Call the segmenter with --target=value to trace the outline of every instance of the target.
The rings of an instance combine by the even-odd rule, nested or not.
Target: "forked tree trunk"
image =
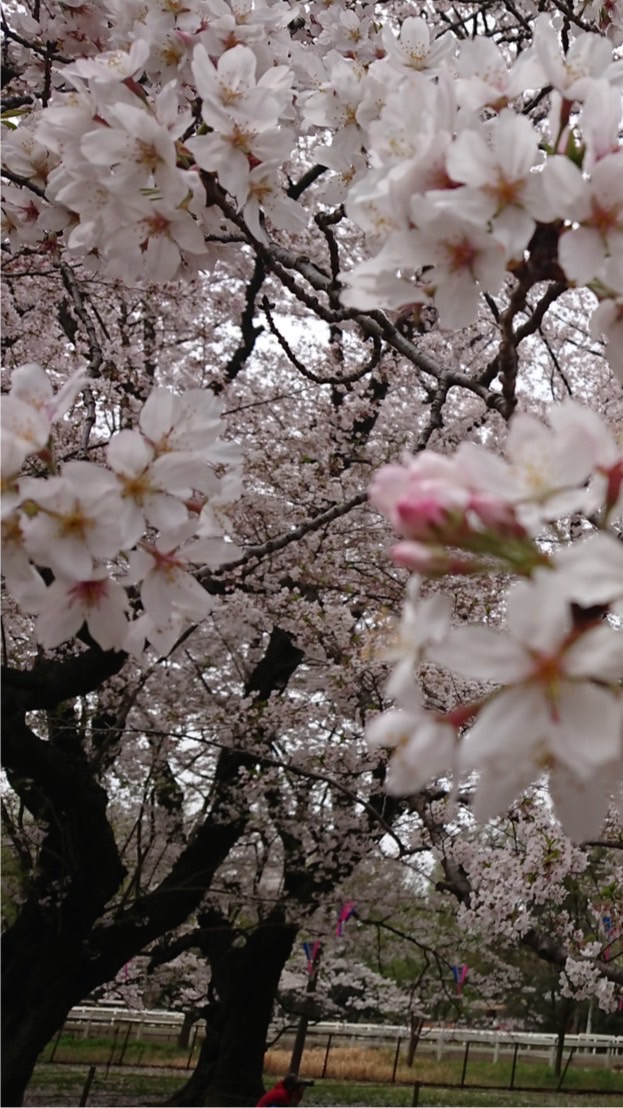
[[[222,749],[214,775],[215,802],[203,825],[196,830],[161,883],[118,914],[112,925],[99,922],[126,876],[107,816],[108,797],[82,747],[82,737],[75,725],[71,701],[96,689],[123,667],[125,655],[93,648],[61,662],[42,662],[29,672],[2,667],[3,763],[11,785],[44,831],[35,874],[29,874],[28,898],[4,936],[2,987],[2,1105],[19,1108],[39,1054],[64,1022],[69,1011],[97,986],[111,979],[125,963],[161,935],[175,929],[192,914],[211,885],[212,878],[245,829],[249,804],[239,783],[239,769],[246,764],[244,753]],[[290,634],[275,627],[265,653],[246,682],[244,694],[266,700],[275,691],[282,691],[303,657]],[[270,950],[261,949],[256,957],[266,966],[249,967],[249,982],[256,972],[258,983],[235,1010],[242,1034],[252,1045],[259,1041],[255,1018],[256,1003],[260,1025],[268,1006],[267,1026],[276,986],[263,983],[279,977],[284,960],[278,951],[278,970],[273,970]],[[261,1085],[263,1046],[256,1046],[252,1064],[231,1044],[236,1036],[227,1021],[221,1035],[226,1050],[216,1076],[231,1065],[258,1074]],[[25,723],[28,711],[48,711],[49,739],[43,740]],[[289,953],[295,932],[276,928],[275,946],[286,934]],[[220,995],[226,999],[229,992],[213,967]]]
[[[275,910],[267,920],[247,933],[236,930],[214,910],[203,914],[200,921],[205,938],[201,945],[212,966],[211,998],[203,1013],[206,1020],[206,1034],[195,1070],[189,1080],[166,1104],[179,1108],[214,1108],[218,1106],[253,1106],[263,1093],[262,1075],[267,1035],[277,989],[282,970],[291,952],[297,929],[285,923],[281,911]]]

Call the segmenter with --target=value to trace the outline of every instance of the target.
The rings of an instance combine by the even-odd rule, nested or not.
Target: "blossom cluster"
[[[301,227],[306,217],[282,190],[278,167],[289,158],[296,136],[282,121],[292,109],[292,71],[276,62],[286,26],[296,12],[288,3],[231,5],[221,0],[198,0],[183,7],[163,4],[146,11],[142,6],[109,0],[98,7],[97,26],[81,27],[85,8],[70,8],[50,20],[42,7],[39,21],[19,13],[14,17],[21,34],[57,42],[60,51],[74,54],[79,42],[80,56],[57,67],[55,92],[47,108],[32,113],[7,139],[3,162],[11,172],[42,186],[42,195],[33,195],[9,185],[4,204],[5,230],[13,246],[62,236],[67,256],[89,258],[93,266],[125,281],[164,281],[211,268],[215,260],[206,239],[224,229],[220,214],[207,204],[202,172],[215,178],[237,203],[258,239],[264,236],[259,219],[259,202],[277,226]],[[201,104],[200,119],[193,112],[192,104]]]
[[[236,557],[238,549],[224,538],[224,506],[239,494],[240,451],[236,444],[221,440],[220,402],[209,392],[196,389],[179,396],[164,388],[155,388],[141,409],[136,429],[124,429],[112,436],[105,450],[105,464],[82,460],[57,461],[53,433],[88,380],[75,376],[55,394],[46,372],[34,362],[14,369],[9,393],[2,401],[2,496],[3,574],[7,589],[24,611],[36,617],[36,639],[45,648],[52,648],[77,635],[85,624],[91,638],[103,649],[128,650],[140,655],[147,641],[161,653],[168,653],[187,622],[204,619],[211,608],[211,598],[192,573],[193,567],[217,568]]]
[[[550,228],[555,266],[540,275],[542,279],[556,275],[574,285],[589,285],[602,301],[591,324],[596,337],[602,331],[610,338],[612,367],[623,374],[619,343],[623,306],[623,270],[621,266],[623,195],[622,157],[619,142],[623,64],[614,60],[611,43],[597,33],[581,32],[564,52],[549,17],[540,15],[535,24],[533,45],[511,63],[493,41],[485,38],[467,39],[454,51],[447,36],[432,41],[425,21],[412,16],[404,21],[398,40],[386,33],[387,56],[370,67],[355,115],[367,151],[369,168],[359,173],[346,198],[347,212],[381,248],[344,277],[350,286],[343,299],[357,307],[397,307],[433,299],[442,327],[459,328],[475,320],[479,293],[499,294],[508,271],[522,280],[528,255],[534,277],[545,227]],[[547,87],[552,89],[548,119],[537,125],[522,111],[529,99]],[[369,112],[372,96],[383,104],[379,112]],[[406,116],[404,105],[414,105]]]
[[[508,462],[475,443],[463,443],[452,457],[428,451],[379,471],[369,491],[372,502],[403,537],[393,552],[396,562],[413,570],[400,628],[398,662],[387,688],[397,707],[373,720],[368,732],[370,744],[395,747],[389,770],[389,789],[402,794],[417,790],[433,777],[479,773],[473,808],[477,819],[486,820],[506,809],[516,796],[542,774],[547,774],[555,809],[567,833],[578,841],[599,831],[611,793],[623,779],[623,549],[616,527],[623,513],[623,453],[612,432],[596,414],[570,400],[550,410],[549,427],[525,413],[514,417],[508,439]],[[470,574],[518,576],[492,612],[492,625],[455,625],[449,594],[422,595],[422,579]],[[445,713],[425,707],[416,673],[422,664],[434,664],[477,684],[473,696]],[[565,516],[591,520],[592,530],[570,544],[561,542]]]
[[[613,983],[608,981],[597,961],[609,961],[609,948],[618,935],[617,920],[622,870],[610,857],[603,866],[597,864],[589,846],[574,845],[562,832],[541,789],[533,789],[511,806],[507,816],[494,824],[491,834],[484,836],[480,833],[455,835],[436,853],[441,862],[445,856],[469,875],[470,897],[459,908],[457,922],[462,933],[487,944],[493,939],[494,948],[501,956],[507,946],[543,933],[558,946],[563,960],[560,981],[561,994],[579,999],[595,997],[602,1010],[615,1011],[619,1000]],[[616,835],[621,827],[613,812],[607,831]],[[590,903],[597,889],[599,899]],[[578,889],[582,908],[578,913]]]
[[[104,2],[98,5],[40,5],[37,18],[18,9],[11,15],[19,40],[13,44],[26,90],[41,86],[44,48],[27,58],[26,42],[57,44],[50,102],[32,108],[5,140],[2,160],[14,180],[31,182],[33,191],[9,183],[3,205],[5,236],[14,249],[35,243],[56,244],[114,278],[165,281],[211,268],[217,259],[212,242],[234,229],[213,199],[215,187],[237,208],[255,239],[267,243],[267,227],[295,232],[306,226],[310,212],[292,196],[289,175],[294,155],[304,165],[310,151],[328,173],[314,195],[323,203],[344,202],[347,214],[365,233],[372,256],[342,275],[344,303],[360,308],[396,307],[433,301],[442,327],[458,328],[474,320],[480,295],[501,293],[508,273],[521,281],[556,279],[591,288],[600,302],[590,324],[595,338],[606,335],[611,366],[623,377],[623,269],[621,263],[623,195],[620,140],[622,63],[612,51],[623,37],[623,4],[588,5],[584,17],[595,19],[595,33],[574,28],[563,48],[560,27],[545,14],[535,19],[533,44],[516,55],[483,35],[460,40],[448,28],[436,39],[424,18],[409,15],[399,27],[372,18],[365,6],[259,0],[188,0],[186,4]],[[535,114],[531,107],[546,102],[550,110]]]

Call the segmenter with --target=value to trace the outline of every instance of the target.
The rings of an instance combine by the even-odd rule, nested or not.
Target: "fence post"
[[[122,1065],[132,1028],[132,1023],[128,1021],[127,1029],[125,1037],[117,1063],[118,1065]]]
[[[64,1024],[59,1030],[55,1039],[49,1060],[51,1064],[54,1060],[54,1059],[58,1045],[64,1029]]]
[[[186,1069],[191,1069],[192,1058],[197,1037],[198,1033],[198,1023],[196,1023],[194,1029],[189,1052]]]
[[[571,1047],[566,1063],[560,1077],[557,1088],[557,1091],[560,1091],[568,1068],[573,1056],[575,1051],[575,1047]]]
[[[420,1081],[415,1081],[413,1089],[412,1104],[412,1108],[417,1108],[419,1103]]]
[[[333,1034],[329,1033],[326,1047],[321,1076],[321,1078],[325,1078],[327,1070],[330,1051],[332,1042]]]
[[[391,1080],[395,1084],[397,1068],[399,1059],[400,1049],[402,1040],[401,1037],[398,1037],[396,1047],[393,1066],[392,1076]]]
[[[88,1073],[79,1103],[79,1108],[84,1108],[87,1104],[90,1091],[96,1071],[96,1067],[92,1064],[89,1069]]]
[[[519,1047],[519,1043],[516,1042],[514,1046],[514,1050],[512,1066],[509,1088],[510,1089],[514,1088],[514,1083],[517,1060],[518,1053]]]
[[[109,1072],[113,1059],[117,1043],[120,1027],[117,1025],[114,1032],[113,1041],[110,1055],[107,1063],[106,1072],[106,1076],[108,1077]]]
[[[464,1088],[465,1082],[465,1078],[467,1069],[468,1059],[470,1046],[470,1042],[468,1040],[466,1043],[462,1072],[460,1085]]]

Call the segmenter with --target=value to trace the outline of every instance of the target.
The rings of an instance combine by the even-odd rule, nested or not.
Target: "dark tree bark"
[[[121,967],[166,932],[174,930],[198,908],[216,872],[244,830],[248,817],[248,799],[238,780],[239,770],[253,761],[244,751],[222,749],[215,770],[212,808],[158,886],[115,912],[109,908],[125,877],[107,814],[107,795],[85,753],[69,701],[97,689],[124,665],[125,656],[92,648],[65,661],[40,663],[30,671],[4,670],[2,696],[3,722],[3,763],[12,787],[42,830],[36,873],[29,876],[26,899],[14,923],[5,931],[2,982],[2,1104],[20,1106],[39,1054],[64,1022],[69,1010],[98,986],[112,979]],[[288,634],[274,629],[264,656],[249,678],[243,694],[265,697],[283,689],[303,657]],[[40,710],[49,711],[49,737],[44,741],[26,724],[26,713]]]
[[[206,1108],[222,1105],[246,1106],[255,1104],[263,1093],[262,1074],[267,1035],[277,989],[282,970],[290,955],[297,931],[296,925],[286,924],[282,906],[277,906],[263,922],[248,932],[235,928],[215,908],[202,913],[199,920],[201,928],[196,944],[210,961],[212,973],[209,1002],[203,1012],[206,1023],[206,1034],[195,1071],[187,1083],[166,1103],[172,1106]]]

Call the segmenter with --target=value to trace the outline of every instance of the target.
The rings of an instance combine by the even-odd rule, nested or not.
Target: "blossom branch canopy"
[[[252,244],[271,245],[270,231],[300,231],[310,219],[310,206],[291,196],[291,161],[316,157],[329,174],[313,201],[344,202],[347,216],[363,231],[369,256],[341,274],[343,303],[362,309],[432,302],[444,328],[455,329],[474,319],[481,294],[496,295],[508,273],[527,286],[551,277],[591,289],[599,302],[593,321],[594,336],[606,336],[612,369],[621,376],[623,281],[620,262],[623,195],[620,145],[622,63],[616,51],[623,38],[621,3],[584,5],[584,22],[593,20],[594,31],[573,26],[563,33],[561,16],[538,15],[529,47],[514,51],[481,34],[458,39],[450,28],[436,36],[432,21],[410,15],[397,26],[381,12],[373,21],[365,11],[282,0],[230,5],[198,0],[149,12],[108,0],[95,11],[71,5],[52,15],[38,6],[37,18],[17,7],[11,14],[12,47],[23,54],[25,42],[54,42],[46,96],[40,98],[41,66],[24,67],[20,83],[34,101],[4,142],[3,164],[13,184],[7,186],[3,209],[5,232],[12,249],[39,244],[88,260],[94,270],[125,281],[167,281],[211,270],[219,261],[210,240],[231,227],[218,196],[235,206]],[[543,227],[549,228],[550,249],[543,258]],[[549,95],[549,113],[531,110]]]
[[[139,413],[137,429],[123,429],[111,437],[102,463],[55,459],[54,427],[68,411],[88,379],[78,375],[55,394],[45,370],[33,363],[13,371],[11,391],[2,401],[2,501],[3,573],[8,590],[24,611],[36,617],[35,635],[40,645],[49,650],[76,636],[85,624],[90,636],[103,650],[128,650],[140,655],[148,642],[163,655],[169,651],[189,620],[204,619],[212,607],[209,595],[193,576],[193,567],[214,569],[234,559],[240,550],[225,538],[225,505],[239,494],[242,455],[237,445],[221,439],[220,403],[210,392],[196,389],[181,396],[162,388],[153,391]]]
[[[196,0],[144,9],[121,0],[96,5],[36,6],[36,16],[14,4],[4,33],[15,56],[22,104],[3,145],[4,237],[8,249],[79,261],[88,272],[128,285],[176,281],[212,271],[221,261],[214,244],[230,237],[275,273],[284,253],[280,240],[311,224],[314,210],[336,201],[360,236],[360,261],[345,271],[332,256],[332,279],[303,255],[298,267],[330,286],[324,316],[318,298],[301,293],[323,319],[343,321],[351,312],[433,306],[442,329],[457,330],[473,323],[482,302],[507,293],[520,302],[539,283],[591,290],[597,302],[589,327],[595,340],[605,336],[610,367],[623,381],[623,155],[620,144],[623,22],[622,3],[584,5],[583,25],[568,25],[559,13],[537,16],[530,45],[516,50],[477,33],[469,40],[418,16],[395,21],[361,8],[277,0]],[[376,478],[371,498],[401,535],[395,561],[423,577],[509,573],[524,578],[507,597],[507,630],[443,627],[443,615],[429,643],[417,635],[416,659],[460,671],[464,654],[474,663],[466,679],[481,682],[472,701],[440,716],[429,712],[403,666],[391,685],[398,707],[388,719],[386,737],[396,750],[391,788],[416,787],[430,772],[481,770],[477,802],[483,818],[541,771],[550,774],[557,809],[572,835],[588,834],[603,813],[604,781],[621,772],[620,579],[621,452],[614,435],[572,403],[551,412],[549,428],[523,413],[510,426],[507,462],[475,444],[464,444],[454,456],[425,454]],[[75,460],[56,466],[51,429],[81,385],[52,397],[42,369],[16,370],[3,417],[3,519],[7,586],[24,610],[36,616],[39,641],[50,648],[77,633],[84,623],[102,648],[169,650],[193,612],[205,616],[210,602],[188,568],[223,564],[236,552],[223,537],[221,506],[235,485],[222,474],[238,465],[237,454],[220,439],[218,404],[205,393],[183,398],[157,389],[146,402],[136,427],[122,429],[110,442],[104,464]],[[569,553],[553,553],[564,519],[582,512],[600,532]],[[298,194],[291,166],[312,173],[311,155],[329,174],[313,193]],[[598,742],[586,750],[587,704],[606,721]],[[516,402],[510,372],[499,395],[486,398],[507,416]],[[406,640],[421,616],[421,601],[412,589],[406,602]],[[373,742],[383,739],[383,722],[374,725]],[[506,328],[507,348],[520,340]]]

